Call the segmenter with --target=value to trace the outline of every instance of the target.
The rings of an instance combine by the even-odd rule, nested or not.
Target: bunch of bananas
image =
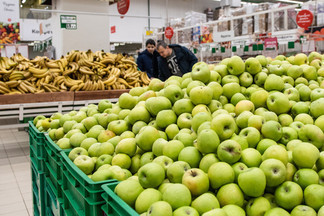
[[[102,51],[93,52],[90,50],[86,52],[73,50],[58,60],[51,60],[46,57],[42,57],[38,56],[31,60],[24,57],[20,54],[16,54],[10,58],[4,57],[0,57],[0,94],[14,94],[33,93],[52,92],[75,91],[90,91],[103,90],[126,89],[142,86],[147,86],[150,80],[146,73],[137,70],[137,66],[132,57],[125,57],[120,54],[116,54],[106,53]]]

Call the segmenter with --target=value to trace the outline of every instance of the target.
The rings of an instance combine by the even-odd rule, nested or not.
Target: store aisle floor
[[[33,216],[31,181],[29,150],[28,132],[20,131],[16,130],[0,130],[0,216],[14,215],[17,216]]]

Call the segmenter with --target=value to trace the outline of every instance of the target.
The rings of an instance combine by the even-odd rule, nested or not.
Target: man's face
[[[155,45],[151,44],[148,44],[146,47],[146,48],[148,51],[148,53],[149,51],[152,55],[155,49]]]
[[[170,56],[172,52],[171,48],[168,47],[168,45],[165,49],[163,46],[159,46],[158,50],[157,50],[161,57],[166,58]]]

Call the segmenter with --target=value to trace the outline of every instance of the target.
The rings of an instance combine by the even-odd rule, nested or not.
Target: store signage
[[[276,50],[278,46],[278,41],[277,37],[272,37],[274,38],[267,38],[264,40],[264,44],[265,50]]]
[[[225,42],[234,40],[234,31],[230,31],[216,32],[214,30],[213,37],[214,42]]]
[[[62,15],[61,14],[60,19],[61,28],[71,30],[76,30],[77,28],[77,16],[75,15]]]
[[[0,22],[7,23],[14,23],[19,22],[19,0],[0,0]]]
[[[299,27],[306,29],[308,29],[309,25],[310,27],[313,21],[313,13],[311,11],[307,10],[302,10],[300,11],[299,12],[296,17],[296,22]]]
[[[111,33],[116,33],[116,26],[111,26]]]
[[[174,33],[173,28],[171,27],[167,27],[165,30],[165,37],[169,39],[171,39],[173,37]]]
[[[121,15],[125,15],[128,12],[130,4],[130,0],[119,0],[117,3],[117,7],[118,11]]]
[[[53,36],[51,20],[50,19],[41,21],[40,20],[30,19],[22,19],[20,23],[20,33],[21,41],[41,41],[45,40]]]

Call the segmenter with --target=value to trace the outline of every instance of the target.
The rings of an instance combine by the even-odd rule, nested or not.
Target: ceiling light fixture
[[[302,1],[288,0],[277,0],[278,2],[282,2],[296,4],[303,4],[303,2]]]

